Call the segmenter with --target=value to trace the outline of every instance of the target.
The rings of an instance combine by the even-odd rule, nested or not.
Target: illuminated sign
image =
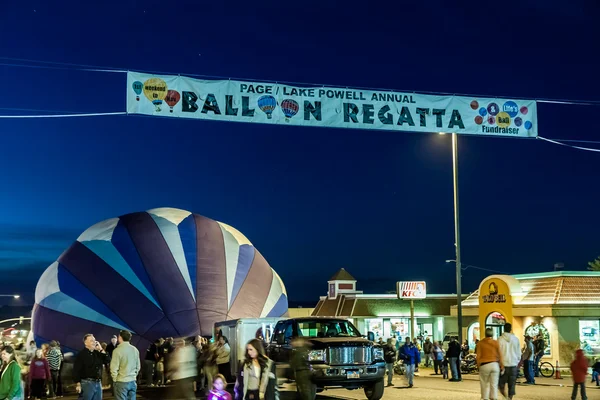
[[[484,303],[506,303],[506,295],[504,294],[499,294],[498,291],[498,286],[495,282],[491,282],[488,287],[489,291],[489,295],[483,295],[482,298]]]
[[[410,281],[408,282],[397,282],[397,292],[398,298],[403,299],[421,299],[426,298],[426,283],[423,281]]]

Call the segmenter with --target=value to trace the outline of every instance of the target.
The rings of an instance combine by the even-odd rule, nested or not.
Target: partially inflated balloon
[[[279,317],[287,314],[287,296],[283,282],[263,257],[244,235],[229,225],[179,209],[160,208],[126,215],[101,222],[89,228],[43,273],[36,287],[32,324],[35,339],[39,342],[58,340],[68,349],[81,349],[83,334],[92,332],[98,340],[107,341],[122,328],[134,333],[133,345],[145,350],[150,343],[161,337],[184,337],[198,335],[211,335],[215,322],[240,318]]]
[[[168,88],[166,82],[159,78],[152,78],[144,82],[144,86],[143,91],[146,98],[152,102],[155,106],[157,112],[161,112],[161,107],[160,107],[168,92]]]
[[[169,105],[171,114],[173,111],[173,107],[178,103],[180,99],[180,95],[178,91],[174,90],[169,90],[166,97],[165,98],[165,102]]]

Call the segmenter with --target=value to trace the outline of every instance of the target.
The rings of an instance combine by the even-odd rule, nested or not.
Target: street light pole
[[[462,307],[461,278],[462,280],[461,271],[461,253],[460,249],[459,200],[458,177],[458,150],[457,137],[456,133],[452,133],[452,145],[453,167],[453,180],[454,214],[455,236],[455,245],[456,255],[455,259],[456,273],[457,307],[458,335],[459,342],[462,346],[463,341],[462,328]]]

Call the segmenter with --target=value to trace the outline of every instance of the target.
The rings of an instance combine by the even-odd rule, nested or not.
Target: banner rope
[[[528,98],[516,96],[493,96],[476,94],[424,91],[406,90],[352,86],[353,89],[364,90],[387,92],[394,92],[433,95],[496,98],[509,98],[515,100],[534,100],[541,103],[565,105],[600,106],[600,101],[572,99]],[[48,65],[34,65],[22,64],[0,63],[0,66],[32,68],[46,69],[73,70],[77,70],[94,72],[125,73],[133,69],[128,69],[82,64],[45,61],[7,57],[0,57],[0,60],[14,61],[38,64],[50,64]],[[273,84],[282,84],[296,86],[303,86],[326,87],[332,88],[339,87],[334,85],[320,83],[284,81],[280,80],[257,79],[208,75],[189,73],[180,73],[164,71],[158,71],[135,69],[136,72],[158,75],[182,75],[191,77],[213,79],[231,80],[231,79],[248,82],[261,82]]]
[[[558,145],[572,148],[580,150],[595,152],[600,152],[600,149],[591,148],[576,146],[564,143],[539,136],[537,136],[537,140],[538,139],[549,142],[550,143]]]
[[[61,118],[84,117],[111,116],[120,115],[125,115],[128,113],[123,111],[121,112],[116,112],[94,113],[84,113],[62,114],[49,114],[27,115],[0,115],[0,119],[21,119],[44,118]]]

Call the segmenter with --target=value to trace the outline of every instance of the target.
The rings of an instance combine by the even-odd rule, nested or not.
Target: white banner
[[[536,101],[531,100],[518,100],[456,96],[444,96],[344,88],[318,87],[299,87],[280,84],[226,80],[202,80],[179,76],[167,76],[128,72],[127,113],[228,121],[305,126],[370,129],[395,131],[442,132],[491,136],[536,137],[538,133]]]

